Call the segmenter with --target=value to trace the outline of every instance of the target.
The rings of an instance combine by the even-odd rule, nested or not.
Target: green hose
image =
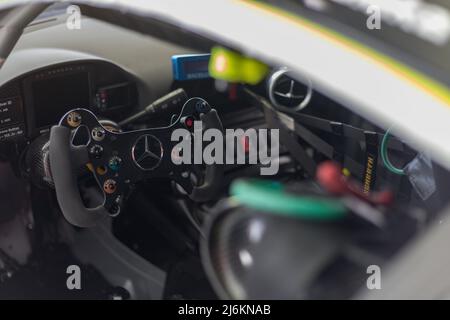
[[[231,193],[238,202],[242,204],[261,211],[286,216],[311,220],[334,220],[342,218],[346,215],[347,210],[340,200],[332,200],[319,197],[299,197],[285,192],[282,184],[276,182],[258,181],[241,181],[234,182],[231,188]]]
[[[389,141],[391,137],[390,131],[392,129],[390,129],[388,130],[387,130],[383,138],[381,145],[381,155],[384,166],[392,173],[396,174],[397,175],[405,175],[405,171],[402,169],[397,168],[393,165],[389,159],[388,154],[388,147]]]

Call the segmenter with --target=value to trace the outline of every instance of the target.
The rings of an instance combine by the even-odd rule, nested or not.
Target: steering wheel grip
[[[204,202],[210,200],[212,195],[217,194],[219,188],[220,188],[224,170],[222,165],[213,164],[206,166],[205,173],[204,183],[200,186],[194,188],[189,196],[193,200],[199,202]],[[224,131],[223,126],[219,117],[216,110],[212,109],[211,111],[201,116],[200,119],[204,125],[204,130],[211,129],[218,129],[223,133]]]
[[[103,205],[95,208],[85,208],[79,192],[74,167],[84,165],[89,162],[88,152],[86,147],[74,147],[71,142],[71,130],[63,126],[55,126],[51,129],[50,138],[50,147],[49,149],[50,163],[52,170],[52,174],[56,190],[57,200],[63,214],[67,221],[73,225],[83,228],[93,227],[101,220],[109,215]]]

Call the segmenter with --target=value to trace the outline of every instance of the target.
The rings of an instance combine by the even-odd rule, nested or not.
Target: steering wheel
[[[172,159],[175,148],[179,141],[171,141],[172,133],[178,129],[186,129],[192,136],[194,132],[194,121],[202,121],[202,130],[217,129],[223,132],[222,124],[216,110],[212,109],[206,101],[200,98],[193,98],[186,102],[177,120],[167,127],[155,128],[119,133],[112,132],[103,127],[95,115],[87,109],[75,109],[64,115],[59,124],[51,129],[49,150],[51,170],[55,186],[58,203],[66,219],[72,224],[79,227],[93,227],[104,217],[118,215],[132,186],[140,181],[155,178],[169,178],[181,186],[192,200],[200,202],[208,201],[216,192],[220,185],[223,169],[221,165],[216,164],[206,165],[202,185],[197,185],[192,178],[190,172],[198,173],[199,167],[192,164],[183,164],[175,165]],[[77,182],[77,169],[86,164],[90,165],[96,180],[103,192],[104,198],[103,204],[95,208],[86,208],[81,198]],[[87,129],[90,134],[89,142],[82,146],[75,146],[72,141],[75,132],[82,128]]]

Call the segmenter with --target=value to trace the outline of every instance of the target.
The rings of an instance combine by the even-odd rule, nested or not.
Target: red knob
[[[361,184],[346,177],[342,173],[342,169],[340,165],[330,160],[319,165],[316,175],[317,180],[322,187],[327,191],[332,194],[339,196],[352,195],[373,205],[382,205],[386,206],[392,204],[394,197],[391,191],[374,192],[369,194],[365,193],[362,185]]]

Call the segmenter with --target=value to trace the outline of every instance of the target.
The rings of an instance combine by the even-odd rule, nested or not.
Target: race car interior
[[[447,204],[448,172],[432,161],[426,154],[389,132],[388,125],[380,127],[336,101],[331,93],[319,91],[309,77],[270,61],[261,62],[234,47],[158,21],[131,15],[117,19],[113,11],[102,10],[102,20],[96,18],[99,9],[83,7],[82,29],[68,32],[65,23],[67,3],[50,7],[30,23],[0,70],[0,298],[133,299],[342,299],[355,297],[366,283],[368,265],[386,265],[431,223],[440,220],[439,213]],[[209,129],[227,135],[221,145],[227,160],[220,163],[188,161],[176,165],[173,159],[186,158],[172,138],[178,132],[201,137]],[[67,268],[71,265],[81,266],[83,290],[66,290]],[[250,153],[257,144],[261,155],[277,155],[274,163],[251,161]],[[230,69],[233,64],[247,64],[240,75]],[[262,175],[270,166],[278,168],[274,174]],[[201,156],[207,147],[207,142],[199,146]],[[259,135],[251,136],[249,129],[259,130]],[[263,140],[261,133],[276,139]]]

